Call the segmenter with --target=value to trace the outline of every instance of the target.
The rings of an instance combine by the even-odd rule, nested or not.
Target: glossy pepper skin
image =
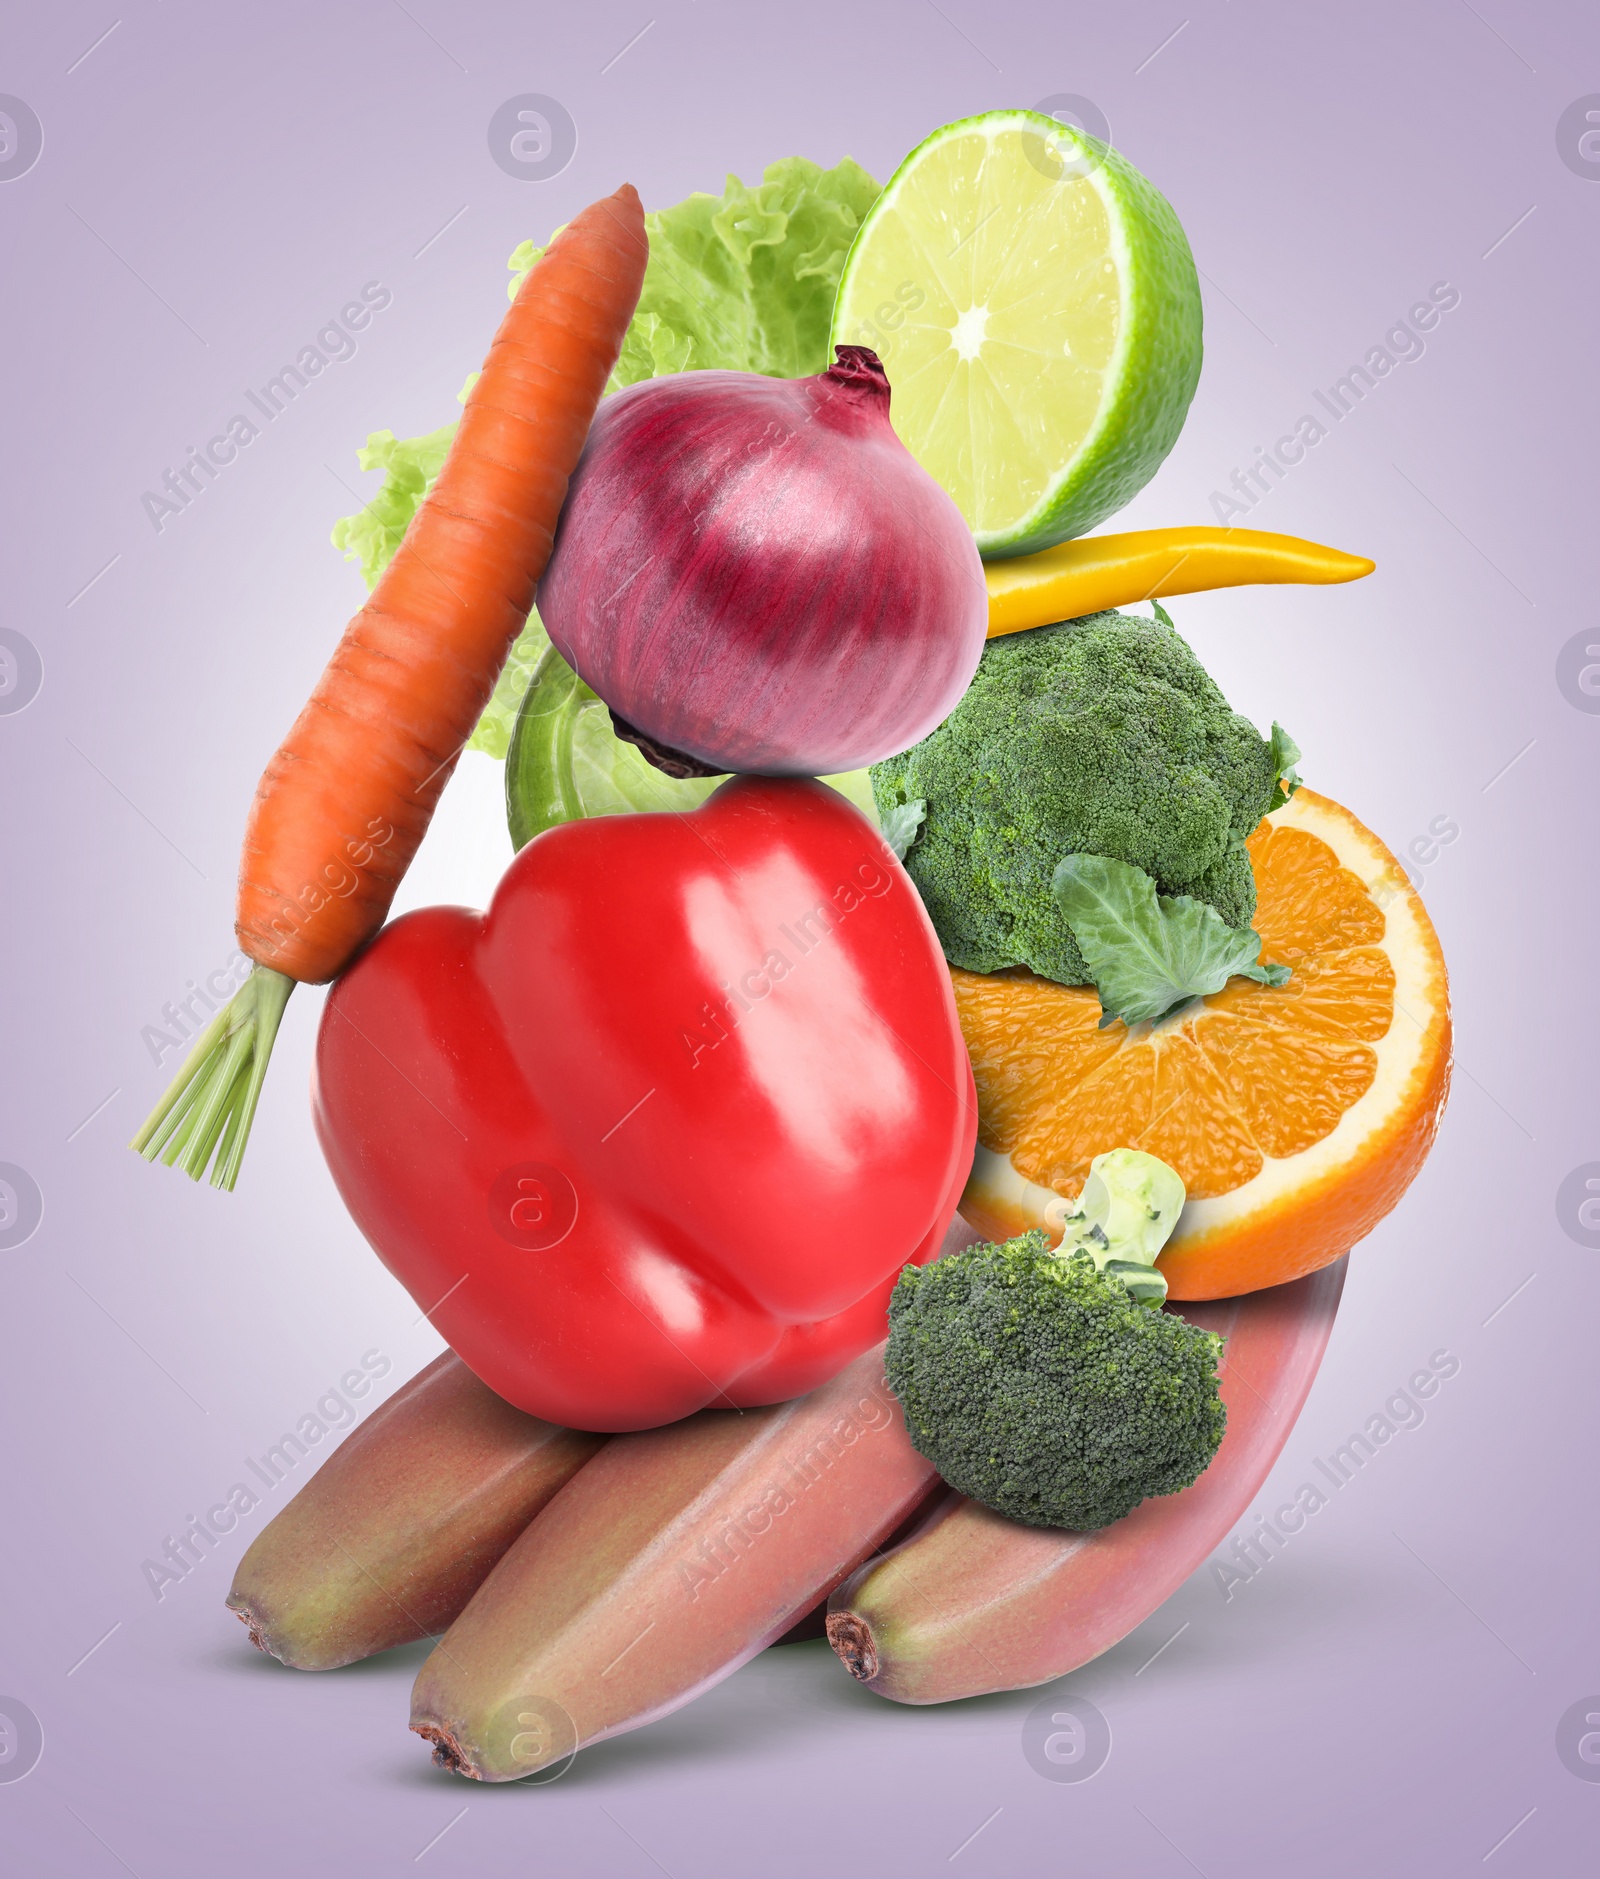
[[[988,639],[1151,600],[1245,584],[1337,584],[1364,577],[1375,569],[1371,560],[1289,535],[1236,528],[1205,526],[1151,530],[1078,538],[1029,556],[992,561],[984,566],[988,597]]]
[[[908,877],[869,823],[837,793],[805,779],[732,779],[694,813],[614,816],[560,825],[537,837],[512,862],[487,913],[438,906],[395,920],[332,988],[321,1023],[313,1088],[316,1125],[330,1168],[356,1223],[448,1342],[485,1383],[522,1410],[571,1427],[618,1432],[657,1426],[709,1405],[751,1407],[812,1390],[883,1336],[888,1294],[901,1267],[936,1252],[970,1167],[977,1125],[973,1081],[939,944]]]

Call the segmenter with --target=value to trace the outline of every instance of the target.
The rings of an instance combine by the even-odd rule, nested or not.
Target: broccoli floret
[[[1054,869],[1069,854],[1092,854],[1132,864],[1151,876],[1161,894],[1207,901],[1233,928],[1249,928],[1255,911],[1255,881],[1244,843],[1281,796],[1284,742],[1265,738],[1233,710],[1169,621],[1106,612],[989,641],[971,687],[950,717],[921,743],[871,769],[880,816],[898,805],[925,802],[926,820],[904,858],[952,963],[983,974],[1018,964],[1066,985],[1093,982],[1084,957],[1050,889]]]
[[[1216,1368],[1223,1340],[1150,1303],[1138,1303],[1111,1270],[1102,1271],[1081,1243],[1063,1255],[1037,1230],[998,1245],[979,1245],[903,1273],[890,1300],[886,1375],[903,1408],[910,1439],[953,1488],[1027,1524],[1093,1530],[1122,1517],[1147,1497],[1174,1493],[1194,1481],[1214,1457],[1226,1425]]]

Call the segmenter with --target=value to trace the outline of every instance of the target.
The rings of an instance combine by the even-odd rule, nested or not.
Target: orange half
[[[969,1223],[995,1240],[1042,1226],[1057,1240],[1095,1154],[1120,1146],[1139,1147],[1170,1163],[1184,1179],[1189,1199],[1159,1263],[1175,1299],[1219,1298],[1286,1282],[1331,1262],[1367,1233],[1400,1199],[1430,1148],[1448,1090],[1452,1046],[1447,975],[1436,934],[1417,894],[1389,850],[1346,809],[1303,787],[1250,838],[1264,959],[1292,967],[1289,983],[1273,989],[1240,979],[1155,1024],[1099,1026],[1099,1003],[1092,988],[1067,988],[1020,970],[988,976],[953,970],[957,1004],[973,1063],[980,1108],[979,1148],[960,1210]]]

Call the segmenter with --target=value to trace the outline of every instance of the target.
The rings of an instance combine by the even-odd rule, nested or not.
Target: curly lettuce
[[[673,207],[646,215],[651,253],[641,294],[609,390],[682,370],[731,369],[791,378],[826,369],[832,306],[845,255],[880,186],[850,158],[827,170],[801,157],[768,165],[759,184],[750,187],[731,174],[721,197],[697,192]],[[388,430],[372,432],[358,458],[362,469],[384,471],[382,488],[362,510],[335,523],[332,543],[358,565],[369,589],[387,565],[440,468],[454,434],[453,422],[423,436],[401,439]],[[519,704],[549,643],[535,612],[515,646],[468,747],[502,759],[507,752]],[[546,250],[524,241],[511,256],[511,295]]]

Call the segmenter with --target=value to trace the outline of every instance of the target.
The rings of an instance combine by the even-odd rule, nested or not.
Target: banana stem
[[[295,980],[257,964],[244,984],[203,1031],[173,1081],[129,1145],[147,1159],[178,1167],[198,1182],[210,1166],[212,1185],[233,1190],[279,1025]]]

